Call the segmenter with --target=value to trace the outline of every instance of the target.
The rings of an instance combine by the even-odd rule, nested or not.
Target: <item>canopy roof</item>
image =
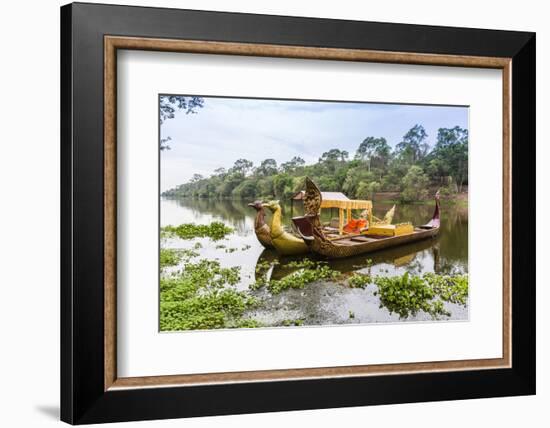
[[[344,194],[340,192],[321,192],[321,193],[323,200],[349,200],[349,198]],[[291,199],[296,200],[303,200],[305,196],[305,191],[302,190],[293,195]]]
[[[365,209],[372,210],[372,202],[369,200],[354,200],[346,199],[348,200],[330,199],[325,199],[323,196],[320,208],[329,208],[352,209]]]
[[[340,192],[320,192],[321,194],[322,200],[320,208],[331,208],[354,209],[372,209],[372,202],[368,200],[350,200],[347,196]],[[305,196],[305,191],[300,191],[295,194],[292,198],[294,200],[303,200]]]

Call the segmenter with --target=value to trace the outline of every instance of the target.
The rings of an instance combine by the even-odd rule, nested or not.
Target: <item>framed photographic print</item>
[[[535,394],[535,35],[531,33],[75,3],[61,8],[62,191],[61,396],[62,420],[74,424]]]

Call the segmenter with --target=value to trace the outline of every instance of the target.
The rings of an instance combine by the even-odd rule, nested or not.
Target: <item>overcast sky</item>
[[[265,100],[204,97],[204,108],[197,110],[197,114],[176,113],[175,118],[166,120],[161,126],[161,138],[171,137],[170,150],[161,151],[161,191],[186,182],[196,173],[209,177],[217,167],[230,168],[239,157],[251,160],[256,167],[265,158],[274,158],[279,165],[295,156],[300,156],[309,164],[317,161],[321,154],[333,148],[348,150],[351,159],[359,145],[367,136],[384,137],[392,148],[401,141],[404,134],[416,124],[423,125],[428,134],[427,143],[434,146],[438,128],[459,126],[468,129],[468,108],[462,107],[304,101]]]

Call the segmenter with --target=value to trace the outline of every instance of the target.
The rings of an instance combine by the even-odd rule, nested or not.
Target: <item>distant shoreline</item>
[[[373,195],[372,202],[380,204],[415,205],[433,205],[434,201],[433,197],[414,201],[402,201],[400,197],[401,193],[399,192],[378,192]],[[230,201],[238,201],[247,202],[249,200],[244,198],[224,197],[195,197],[189,196],[181,197],[165,195],[161,194],[161,198],[172,200],[207,200]],[[466,191],[454,195],[450,197],[442,197],[441,200],[442,205],[448,205],[467,206],[468,202],[468,192]],[[276,198],[270,197],[260,197],[250,198],[250,202],[252,199],[261,200],[271,200]]]

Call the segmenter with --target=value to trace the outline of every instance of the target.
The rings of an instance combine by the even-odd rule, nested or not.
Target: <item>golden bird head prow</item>
[[[257,200],[252,203],[247,204],[248,206],[253,208],[257,211],[260,211],[263,207],[262,201],[258,200]]]
[[[266,203],[263,203],[262,206],[269,209],[272,212],[274,212],[281,209],[279,202],[279,200],[273,200]]]

